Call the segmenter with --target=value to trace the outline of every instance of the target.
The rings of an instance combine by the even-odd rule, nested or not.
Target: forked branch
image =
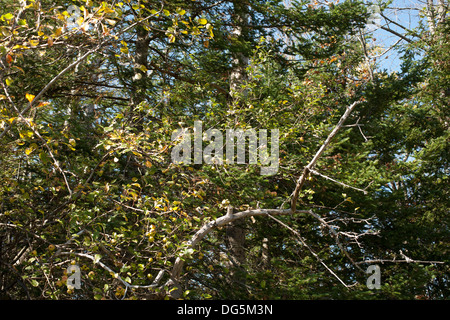
[[[298,180],[294,191],[291,200],[291,210],[292,212],[296,211],[296,206],[300,191],[302,188],[304,183],[309,176],[311,172],[314,168],[317,162],[323,153],[330,144],[332,140],[338,132],[342,127],[344,123],[356,106],[363,101],[355,101],[349,106],[347,108],[338,123],[328,136],[327,138],[308,165],[306,165],[304,169],[302,174]]]

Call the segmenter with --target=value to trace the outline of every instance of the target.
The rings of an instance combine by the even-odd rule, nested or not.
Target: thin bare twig
[[[372,260],[367,260],[356,262],[356,264],[364,264],[383,263],[414,263],[433,264],[443,264],[446,262],[440,261],[430,261],[424,260],[404,259],[400,260],[394,259],[370,259]]]
[[[268,214],[269,217],[289,230],[293,233],[294,233],[303,246],[305,246],[310,252],[327,270],[331,274],[343,285],[348,289],[349,288],[354,285],[348,285],[341,279],[339,277],[332,269],[327,266],[323,260],[319,257],[305,241],[298,231],[295,230],[290,227],[278,219]]]
[[[310,170],[314,168],[318,160],[327,147],[328,147],[332,140],[343,125],[345,121],[357,105],[363,101],[355,101],[349,106],[347,108],[345,112],[342,116],[338,123],[329,135],[325,141],[319,149],[311,161],[304,169],[302,174],[298,180],[294,191],[291,200],[291,209],[293,213],[296,209],[296,206],[299,194],[302,187],[304,183],[310,174]]]
[[[369,193],[365,190],[351,186],[339,181],[324,175],[316,171],[317,170],[310,169],[310,172],[321,177],[334,182],[347,188],[350,188],[364,193],[365,194]]]
[[[50,156],[51,157],[56,168],[61,174],[62,175],[70,196],[72,195],[72,191],[68,182],[67,177],[65,173],[60,166],[58,161],[56,159],[50,147],[43,137],[40,134],[38,130],[34,127],[32,123],[25,118],[16,106],[12,99],[11,98],[7,89],[4,83],[0,77],[0,81],[2,85],[3,89],[8,100],[10,102],[14,109],[18,114],[20,118],[33,132],[41,141],[46,148]],[[31,106],[31,101],[30,104]]]
[[[92,54],[96,52],[100,49],[105,45],[120,35],[124,34],[129,30],[154,16],[159,13],[155,13],[144,18],[119,31],[114,37],[107,38],[100,42],[97,46],[92,49],[88,51],[75,61],[66,67],[44,86],[44,88],[36,95],[31,103],[19,113],[19,117],[22,116],[35,105],[44,94],[49,90],[52,85],[60,79],[63,75],[83,61]],[[7,134],[14,124],[16,120],[11,123],[6,125],[6,127],[0,135],[0,139]]]

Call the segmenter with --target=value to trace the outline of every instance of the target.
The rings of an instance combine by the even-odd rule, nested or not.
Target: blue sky
[[[419,25],[420,17],[419,18],[420,9],[424,7],[425,4],[417,0],[416,1],[406,0],[394,0],[387,10],[384,11],[384,15],[394,22],[389,22],[384,19],[381,19],[380,24],[385,26],[401,34],[405,34],[405,30],[395,24],[395,22],[410,30],[415,28]],[[379,60],[381,69],[385,69],[388,71],[400,71],[400,53],[394,49],[389,51]],[[374,43],[382,48],[386,49],[399,41],[399,37],[378,27],[373,31],[373,35],[376,40]],[[402,40],[397,44],[401,45],[406,43],[406,41]]]

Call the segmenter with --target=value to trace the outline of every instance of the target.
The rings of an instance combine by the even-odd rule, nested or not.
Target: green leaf
[[[263,290],[266,286],[266,281],[264,280],[262,280],[260,284],[260,285]]]
[[[14,17],[14,15],[10,13],[6,13],[8,14],[2,15],[1,19],[2,21],[9,20],[13,19]]]
[[[33,287],[37,287],[39,285],[38,281],[37,281],[33,279],[31,282],[31,283]]]
[[[98,263],[100,260],[102,256],[99,254],[95,254],[94,257],[94,264]]]

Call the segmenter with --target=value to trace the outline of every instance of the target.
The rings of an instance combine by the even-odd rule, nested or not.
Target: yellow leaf
[[[151,168],[152,167],[152,163],[150,161],[146,161],[145,164],[148,168]]]
[[[199,22],[200,24],[205,25],[208,23],[207,19],[201,18],[200,17]]]
[[[5,81],[6,85],[9,86],[13,83],[13,80],[10,78],[6,78]]]
[[[1,16],[1,20],[4,21],[6,20],[4,19],[9,20],[10,20],[14,18],[14,15],[10,14],[12,13],[8,13],[6,14]]]
[[[35,46],[39,45],[39,40],[30,40],[29,43],[31,46]]]
[[[38,107],[43,107],[50,104],[49,102],[40,102],[38,106],[36,107],[40,108]]]
[[[19,134],[20,138],[24,138],[26,137],[31,138],[33,136],[33,132],[28,130],[23,131],[19,132]]]
[[[11,49],[15,50],[20,49],[26,49],[24,50],[29,49],[29,47],[22,45],[16,45]]]
[[[139,68],[143,73],[144,71],[144,73],[148,71],[148,70],[144,65],[140,65]]]
[[[26,95],[26,99],[31,103],[35,97],[35,95],[29,94],[27,93]]]
[[[25,150],[26,155],[29,155],[30,154],[36,149],[37,145],[33,143],[32,145]]]
[[[62,33],[62,28],[58,28],[58,30],[57,28],[54,34],[56,37],[60,36]]]

